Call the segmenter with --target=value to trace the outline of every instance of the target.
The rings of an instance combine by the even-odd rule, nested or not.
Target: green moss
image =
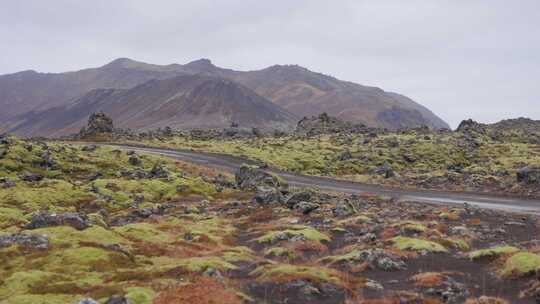
[[[61,276],[56,273],[38,270],[27,270],[25,271],[15,272],[5,279],[2,285],[0,285],[0,299],[4,299],[19,294],[25,294],[30,293],[33,289],[33,287],[41,284],[44,282],[57,280]]]
[[[83,298],[85,298],[81,295],[59,294],[23,294],[7,298],[5,301],[0,301],[0,303],[13,304],[59,304],[74,303]]]
[[[75,206],[80,202],[88,201],[94,199],[94,195],[87,192],[83,189],[75,186],[65,181],[59,180],[46,180],[34,186],[19,182],[16,187],[5,189],[0,189],[0,201],[6,205],[16,206],[28,212],[35,211],[44,206],[60,206],[64,207],[71,206]]]
[[[402,228],[404,231],[420,233],[427,231],[427,227],[424,225],[420,223],[414,222],[406,222],[402,227]]]
[[[295,252],[294,251],[284,247],[271,247],[273,248],[269,248],[264,252],[265,256],[285,257],[289,259],[295,259],[297,256]]]
[[[126,292],[125,297],[130,300],[132,304],[152,304],[154,296],[156,294],[154,290],[150,288],[144,287],[129,287],[125,289]]]
[[[15,225],[19,225],[25,222],[25,218],[24,214],[20,210],[13,208],[6,208],[0,207],[0,228],[7,228],[7,227]]]
[[[297,279],[305,279],[320,283],[330,283],[337,286],[341,286],[342,284],[339,272],[329,268],[283,264],[277,264],[275,265],[270,265],[260,266],[250,273],[250,275],[255,277],[258,281],[263,282],[282,283]]]
[[[91,247],[77,247],[79,248],[60,249],[52,251],[45,257],[35,262],[39,265],[43,264],[43,268],[51,271],[60,273],[63,271],[68,271],[72,272],[79,271],[85,272],[100,271],[109,271],[124,267],[129,267],[133,262],[126,256],[122,254],[99,248]]]
[[[447,252],[446,248],[440,244],[430,241],[419,239],[404,237],[398,236],[391,239],[397,249],[403,250],[422,251],[434,252],[435,253]]]
[[[498,246],[500,247],[495,247],[486,249],[476,250],[472,252],[469,253],[469,257],[472,259],[476,259],[486,257],[490,257],[508,254],[512,254],[518,252],[519,250],[518,248],[511,246]]]
[[[218,243],[222,243],[226,237],[233,235],[236,229],[229,221],[226,221],[217,217],[213,217],[209,218],[203,219],[198,219],[182,221],[178,221],[177,225],[183,228],[187,232],[193,235],[196,241],[204,236],[214,242]]]
[[[470,250],[470,246],[468,242],[467,241],[463,239],[453,238],[447,238],[439,241],[439,243],[446,247],[454,247],[462,251],[468,251]]]
[[[33,230],[33,232],[48,235],[50,242],[54,245],[66,246],[67,245],[76,245],[82,242],[87,242],[101,244],[105,245],[110,244],[130,245],[131,242],[114,231],[105,228],[100,226],[95,225],[83,230],[77,230],[69,226],[62,226],[42,228]]]
[[[234,247],[227,249],[223,251],[222,256],[224,260],[230,263],[243,262],[252,262],[256,260],[257,260],[257,258],[252,250],[247,247],[243,246],[237,246],[239,247]]]
[[[282,231],[273,231],[268,233],[254,240],[259,243],[267,243],[275,241],[280,239],[279,236],[283,235],[289,238],[300,235],[304,237],[306,240],[319,242],[324,241],[330,242],[330,237],[325,234],[320,232],[312,227],[298,225]]]
[[[507,259],[500,273],[504,276],[522,276],[536,271],[540,269],[540,257],[539,255],[527,252],[521,252],[515,254]]]
[[[203,272],[209,268],[213,268],[222,271],[233,270],[239,268],[221,257],[215,256],[208,256],[206,257],[196,257],[180,259],[171,260],[172,263],[166,265],[165,268],[180,268],[186,271],[194,273],[199,273]]]
[[[361,260],[361,256],[363,252],[364,251],[358,250],[354,250],[342,255],[328,256],[321,259],[322,262],[327,263],[331,265],[332,264],[348,262],[356,261]]]
[[[114,227],[113,230],[122,236],[126,238],[131,240],[152,242],[157,243],[169,243],[174,241],[175,237],[168,233],[157,229],[156,225],[148,223],[143,222],[141,223],[133,223],[118,227]]]
[[[100,193],[109,195],[116,201],[120,202],[131,201],[133,193],[141,195],[148,201],[158,203],[167,201],[181,197],[190,194],[196,194],[205,197],[209,197],[215,193],[215,186],[205,182],[200,178],[188,179],[174,178],[169,181],[159,179],[139,180],[107,179],[99,179],[93,183],[100,189]],[[180,193],[176,188],[181,185],[187,186],[187,190]]]

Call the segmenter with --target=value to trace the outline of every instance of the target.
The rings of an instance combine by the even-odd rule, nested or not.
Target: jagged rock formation
[[[114,121],[103,112],[98,112],[96,113],[92,113],[89,118],[88,122],[88,126],[85,131],[89,134],[102,133],[112,133],[114,129],[113,122]]]
[[[296,128],[295,133],[308,136],[311,136],[323,134],[339,133],[343,132],[352,133],[365,133],[371,130],[362,124],[352,124],[352,123],[343,121],[335,117],[330,117],[327,113],[323,113],[318,116],[309,118],[305,117],[299,121]]]

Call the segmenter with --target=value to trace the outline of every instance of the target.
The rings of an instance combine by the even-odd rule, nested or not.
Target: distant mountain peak
[[[153,65],[138,61],[128,58],[122,57],[123,58],[118,58],[105,65],[105,67],[122,68],[146,68]]]
[[[202,58],[197,60],[190,62],[185,65],[185,67],[192,69],[198,70],[203,72],[216,70],[217,68],[209,59],[205,58]]]
[[[106,66],[123,65],[121,66],[133,63],[137,62],[136,61],[129,58],[123,57],[115,59],[106,65]]]

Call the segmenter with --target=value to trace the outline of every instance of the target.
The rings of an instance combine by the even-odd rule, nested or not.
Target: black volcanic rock
[[[371,130],[362,124],[354,124],[347,122],[345,122],[335,117],[330,117],[327,113],[323,113],[318,116],[309,118],[305,117],[297,123],[296,131],[294,132],[300,135],[312,136],[316,135],[338,133],[342,132],[357,133],[364,133]]]
[[[103,112],[99,112],[93,113],[89,116],[88,125],[85,131],[89,134],[108,133],[112,133],[114,129],[113,120],[109,117]]]

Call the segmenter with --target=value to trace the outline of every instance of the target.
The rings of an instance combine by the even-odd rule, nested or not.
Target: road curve
[[[368,193],[392,197],[401,201],[412,201],[448,205],[461,205],[465,203],[481,208],[500,210],[523,213],[528,213],[540,215],[540,200],[496,195],[469,193],[428,190],[418,190],[402,189],[335,179],[324,177],[310,176],[271,169],[267,170],[283,177],[291,186],[314,187],[322,190],[356,194]],[[112,144],[105,144],[114,148],[132,150],[139,152],[155,154],[180,160],[218,168],[232,173],[243,164],[254,162],[242,158],[226,155],[193,151],[143,147]]]

